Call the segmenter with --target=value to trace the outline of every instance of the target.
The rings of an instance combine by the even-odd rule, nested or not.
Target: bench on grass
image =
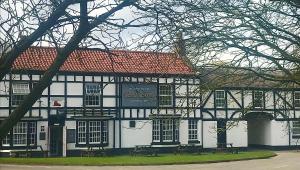
[[[239,152],[239,148],[237,147],[233,147],[233,143],[218,143],[217,145],[219,146],[216,148],[216,152],[228,152],[234,154],[238,154]]]
[[[157,156],[158,152],[157,154],[158,151],[157,148],[152,147],[152,145],[136,145],[134,149],[131,151],[131,155],[134,156],[138,155],[136,154],[144,155]]]
[[[10,151],[10,157],[32,157],[34,153],[40,153],[44,156],[42,157],[48,157],[48,152],[47,150],[43,150],[42,146],[40,145],[39,145],[36,147],[40,149],[39,151],[35,150],[32,150],[32,148],[27,147],[26,150],[14,150]]]
[[[201,153],[202,151],[202,147],[200,145],[192,144],[181,144],[177,146],[175,152],[174,152],[175,154],[188,153]]]
[[[104,147],[99,147],[96,149],[92,147],[88,147],[88,149],[86,150],[82,150],[81,153],[81,157],[87,157],[102,156],[107,156],[109,151],[109,149],[105,149]]]

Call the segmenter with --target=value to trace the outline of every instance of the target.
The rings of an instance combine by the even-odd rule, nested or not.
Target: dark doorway
[[[50,126],[50,156],[62,156],[63,144],[63,127],[61,126]]]
[[[227,142],[226,137],[226,121],[224,120],[218,120],[217,123],[217,144],[218,148],[222,148],[226,147],[227,144],[225,143]]]

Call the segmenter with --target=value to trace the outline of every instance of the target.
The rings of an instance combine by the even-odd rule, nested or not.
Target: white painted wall
[[[206,148],[213,148],[217,147],[217,132],[216,130],[217,126],[217,122],[215,121],[203,121],[203,147]]]
[[[180,120],[179,131],[179,140],[181,144],[188,144],[188,120]]]
[[[148,120],[140,120],[136,121],[136,127],[134,128],[129,128],[129,121],[125,120],[123,120],[121,124],[122,128],[122,148],[128,148],[133,147],[136,145],[150,145],[152,141],[152,121]]]
[[[248,136],[247,125],[247,121],[240,121],[236,122],[230,121],[231,122],[227,122],[227,129],[226,133],[227,137],[227,143],[232,143],[234,147],[247,147],[248,145]]]
[[[286,121],[278,121],[272,120],[271,123],[271,141],[272,146],[285,146],[289,145],[289,133],[288,122]]]

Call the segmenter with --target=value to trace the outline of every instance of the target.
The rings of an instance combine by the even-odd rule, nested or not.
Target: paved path
[[[47,170],[282,170],[280,169],[287,170],[300,170],[300,152],[290,151],[278,152],[278,156],[268,159],[252,160],[246,161],[226,162],[222,163],[202,164],[178,165],[149,166],[105,166],[101,167],[91,166],[38,166],[16,165],[0,165],[0,170],[42,170],[40,169]]]

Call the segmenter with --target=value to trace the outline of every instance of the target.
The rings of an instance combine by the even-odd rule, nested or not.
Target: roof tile
[[[193,69],[180,57],[173,53],[167,53],[147,52],[137,51],[115,50],[111,51],[111,54],[95,49],[78,49],[71,53],[71,54],[63,65],[60,69],[60,71],[77,72],[109,73],[130,73],[153,74],[181,74],[185,75],[190,74],[194,74]],[[48,69],[55,58],[57,53],[55,48],[47,47],[30,47],[17,58],[14,63],[13,68],[15,70],[23,70],[44,71]]]

